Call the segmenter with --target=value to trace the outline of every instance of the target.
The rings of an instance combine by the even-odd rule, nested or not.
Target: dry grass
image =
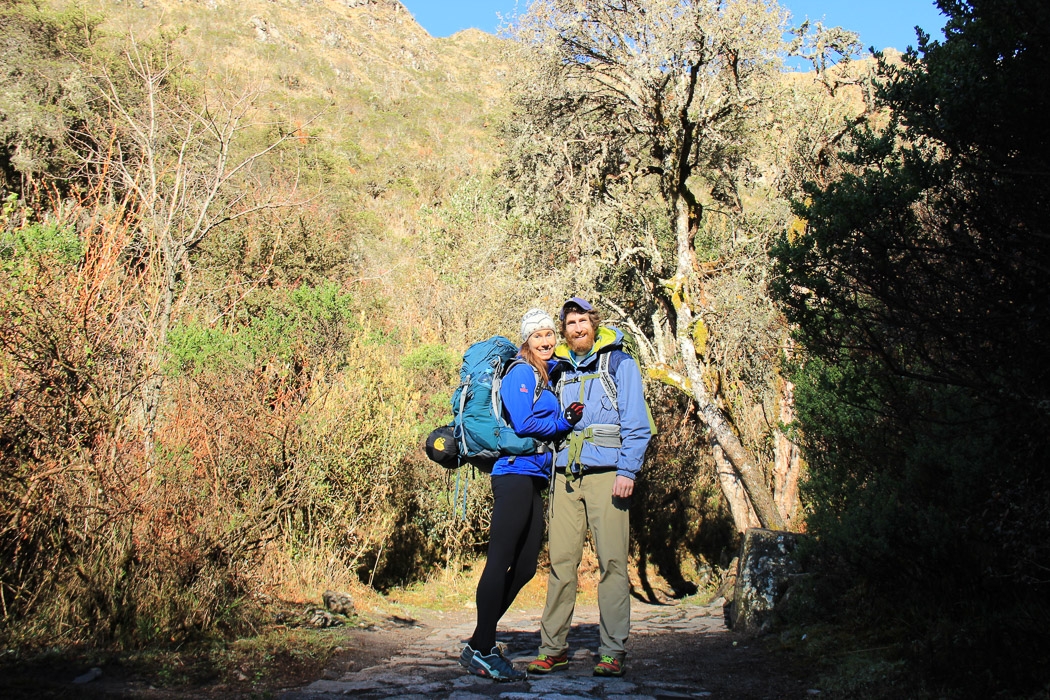
[[[383,3],[350,8],[334,0],[303,4],[285,1],[202,4],[158,0],[141,9],[130,3],[116,6],[96,0],[90,7],[108,17],[106,25],[113,32],[133,31],[142,38],[162,28],[186,27],[178,45],[198,74],[249,85],[263,92],[261,120],[293,124],[310,123],[303,131],[317,160],[303,175],[317,194],[328,234],[352,250],[356,268],[338,281],[390,301],[391,324],[420,333],[424,342],[465,342],[464,333],[489,333],[513,326],[520,309],[536,302],[537,286],[515,284],[532,276],[501,261],[474,263],[475,251],[504,252],[511,261],[515,257],[504,217],[497,212],[455,223],[463,272],[485,271],[485,278],[464,285],[434,264],[431,229],[448,224],[447,207],[462,208],[462,197],[492,198],[495,184],[485,179],[502,158],[496,128],[507,112],[506,89],[513,67],[507,41],[474,30],[438,40],[431,37],[404,11]],[[499,310],[498,318],[475,321],[474,316]],[[375,223],[363,229],[362,216]]]

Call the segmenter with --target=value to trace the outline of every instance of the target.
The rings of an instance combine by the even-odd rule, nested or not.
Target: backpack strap
[[[564,383],[559,379],[556,392],[560,399],[562,398],[564,385],[578,382],[580,386],[578,402],[584,403],[587,382],[594,379],[600,380],[604,390],[611,402],[614,410],[618,411],[618,392],[615,382],[615,373],[622,359],[627,354],[615,349],[608,352],[603,352],[598,355],[597,371],[573,377],[570,381]]]
[[[469,374],[464,381],[459,385],[459,412],[454,414],[453,428],[453,435],[458,445],[459,455],[466,455],[468,451],[466,437],[466,433],[463,423],[463,418],[465,411],[465,406],[471,381],[471,377]]]
[[[533,406],[537,401],[546,387],[542,381],[538,369],[519,356],[506,366],[501,376],[494,385],[492,396],[493,408],[497,415],[503,417],[503,407],[499,391],[502,385],[502,381],[516,365],[523,364],[528,365],[532,371],[535,379],[535,389],[533,393]],[[536,455],[555,450],[553,444],[544,442],[534,437],[537,446]],[[508,462],[512,465],[517,455],[509,455]]]
[[[564,385],[579,382],[580,386],[578,401],[584,403],[586,384],[589,380],[597,379],[601,381],[603,388],[611,403],[613,410],[618,411],[618,391],[615,381],[615,375],[624,358],[632,357],[622,349],[615,348],[599,354],[597,371],[574,377],[570,381],[562,383],[560,376],[555,390],[561,404],[565,405],[563,399]],[[657,427],[650,408],[642,396],[652,437],[657,434]],[[610,443],[603,445],[592,439],[586,440],[595,442],[601,446],[615,446]]]
[[[612,404],[613,409],[618,411],[618,392],[614,378],[615,372],[619,365],[620,358],[617,358],[616,367],[612,366],[612,360],[613,356],[618,354],[623,355],[622,351],[613,350],[599,354],[598,369],[599,378],[602,383],[604,389]]]

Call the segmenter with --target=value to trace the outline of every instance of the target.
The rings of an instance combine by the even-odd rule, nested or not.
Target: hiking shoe
[[[468,642],[465,647],[459,659],[459,663],[465,667],[468,667],[471,658],[475,652],[475,651]],[[496,648],[501,656],[506,657],[509,648],[507,643],[498,641],[496,643]]]
[[[599,676],[622,677],[625,673],[625,665],[623,661],[612,656],[606,655],[602,655],[599,662],[594,668],[593,675]]]
[[[469,643],[464,647],[458,660],[458,663],[465,668],[469,670],[471,660],[476,652]]]
[[[490,654],[484,655],[467,644],[460,656],[459,662],[470,674],[500,682],[521,681],[527,679],[527,672],[516,670],[508,659],[501,654],[498,647],[493,647]]]
[[[540,654],[535,660],[528,665],[527,669],[529,673],[545,674],[567,667],[569,663],[567,654],[557,655],[553,655]]]

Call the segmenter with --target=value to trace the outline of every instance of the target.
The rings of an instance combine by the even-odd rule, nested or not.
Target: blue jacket
[[[563,417],[557,398],[548,385],[534,402],[537,378],[536,372],[529,364],[516,364],[502,380],[500,391],[505,416],[516,434],[523,437],[531,437],[544,442],[551,443],[565,436],[573,428]],[[550,478],[552,470],[553,452],[531,455],[501,456],[493,466],[492,475],[509,474],[520,474],[545,478]],[[556,363],[552,361],[547,364],[549,371]]]
[[[584,381],[584,410],[582,419],[573,430],[580,431],[595,424],[614,424],[620,427],[620,447],[602,447],[589,442],[584,443],[579,461],[584,469],[615,469],[618,475],[637,479],[651,435],[640,370],[635,360],[622,349],[623,333],[615,328],[602,326],[598,330],[595,343],[589,354],[578,362],[564,342],[556,348],[559,395],[564,406],[580,399],[580,376],[597,373],[600,354],[605,353],[620,353],[622,357],[615,358],[618,364],[613,375],[617,395],[616,409],[599,378]],[[556,464],[559,469],[567,467],[568,455],[567,449],[559,449]]]

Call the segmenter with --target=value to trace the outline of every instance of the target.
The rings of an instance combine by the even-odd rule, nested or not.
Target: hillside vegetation
[[[5,4],[5,172],[4,418],[5,606],[8,633],[29,640],[68,639],[133,645],[189,636],[252,618],[257,593],[312,600],[326,587],[403,583],[473,551],[483,537],[486,513],[480,501],[468,506],[468,528],[453,518],[445,476],[421,459],[420,436],[447,416],[447,400],[464,346],[497,331],[513,336],[521,310],[532,304],[553,309],[570,292],[599,293],[600,264],[565,270],[561,234],[538,238],[515,177],[513,90],[529,81],[528,51],[511,41],[472,31],[434,40],[396,3],[274,3],[39,6],[13,1]],[[653,403],[665,428],[640,493],[636,523],[640,566],[655,565],[682,592],[717,583],[736,536],[724,494],[744,495],[730,468],[719,469],[690,414],[690,398],[652,384]],[[718,293],[731,303],[737,288],[778,331],[749,339],[739,334],[753,316],[719,327],[731,343],[712,333],[711,356],[761,355],[761,371],[725,382],[713,366],[708,380],[731,388],[732,417],[752,450],[795,471],[776,488],[785,517],[796,518],[799,460],[779,429],[784,393],[774,365],[780,324],[757,287],[741,282]],[[37,591],[50,587],[66,592],[67,607],[41,606]],[[762,148],[764,168],[773,166],[782,138]],[[607,311],[624,302],[613,292]]]
[[[3,339],[4,606],[7,633],[32,640],[92,638],[134,644],[194,634],[252,616],[254,593],[313,600],[325,587],[402,582],[474,546],[477,531],[452,520],[444,478],[421,458],[420,435],[446,416],[448,391],[465,342],[508,327],[532,289],[516,278],[514,248],[491,180],[508,63],[503,41],[477,32],[434,41],[396,3],[367,5],[242,3],[211,7],[190,3],[54,8],[5,3],[5,160]],[[39,590],[62,589],[69,606],[41,605]],[[481,526],[484,508],[474,507],[472,524]]]

